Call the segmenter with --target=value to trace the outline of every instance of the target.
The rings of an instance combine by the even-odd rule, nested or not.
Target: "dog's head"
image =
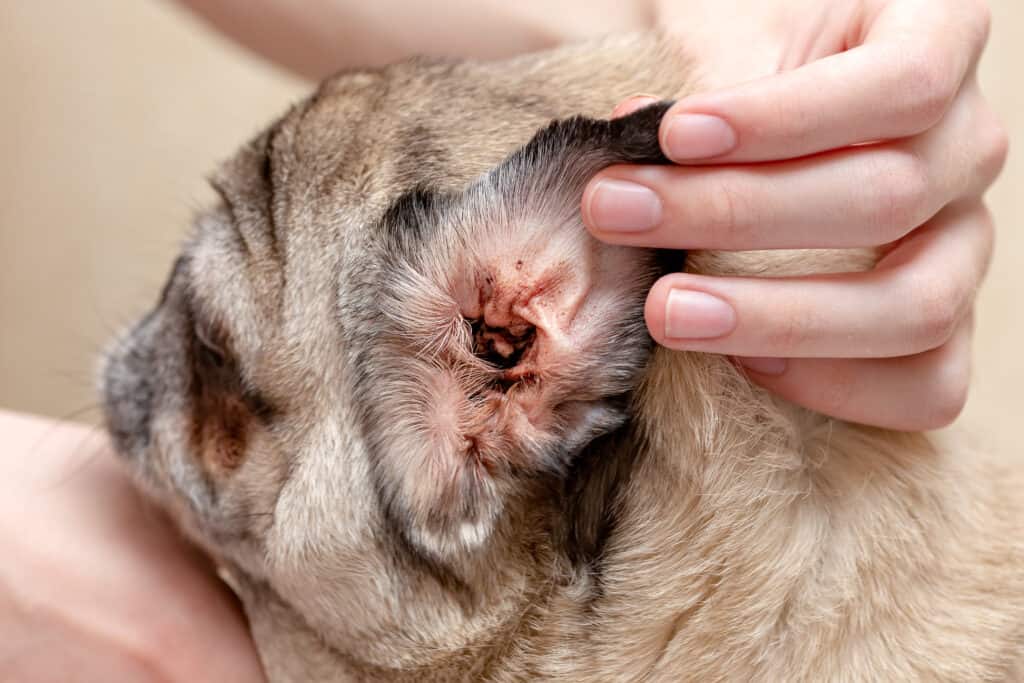
[[[108,428],[118,448],[150,491],[243,584],[266,587],[326,641],[370,662],[429,659],[424,653],[456,648],[517,611],[555,560],[550,539],[561,511],[560,488],[580,451],[627,420],[628,394],[638,381],[651,346],[642,321],[642,300],[658,271],[654,252],[603,245],[589,237],[579,219],[579,199],[586,180],[602,167],[619,162],[661,163],[656,132],[664,104],[613,121],[576,117],[545,123],[568,105],[534,97],[488,75],[488,67],[413,62],[381,71],[344,74],[331,80],[238,153],[212,180],[222,202],[199,217],[156,307],[118,342],[104,366],[103,390]]]

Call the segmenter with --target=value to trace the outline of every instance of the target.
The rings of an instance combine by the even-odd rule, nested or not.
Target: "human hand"
[[[163,516],[142,501],[100,437],[90,439],[87,429],[0,412],[0,480],[5,485],[0,495],[0,671],[0,681],[225,682],[257,682],[265,679],[241,612],[199,553],[182,540]]]
[[[760,77],[681,99],[664,118],[660,132],[663,150],[679,167],[616,166],[595,176],[583,197],[583,220],[595,236],[607,242],[650,247],[733,250],[784,248],[879,247],[884,255],[871,272],[770,279],[672,274],[657,282],[649,294],[645,313],[652,336],[666,347],[735,355],[752,380],[794,402],[843,419],[904,430],[932,429],[952,422],[963,406],[969,381],[971,318],[974,296],[990,259],[994,231],[981,197],[1002,168],[1007,149],[1006,134],[979,90],[975,69],[988,34],[989,14],[976,0],[772,0],[666,3],[664,19],[702,64],[722,67],[702,75],[713,86]],[[618,115],[650,101],[640,96],[620,104]]]

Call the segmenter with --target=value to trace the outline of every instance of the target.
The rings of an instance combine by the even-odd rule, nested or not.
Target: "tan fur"
[[[261,422],[255,403],[232,403],[232,424],[245,422],[245,458],[231,451],[206,470],[218,495],[216,515],[194,482],[180,435],[195,429],[180,408],[157,410],[143,476],[153,494],[177,511],[183,526],[215,556],[242,599],[271,681],[913,681],[1011,681],[1024,644],[1024,462],[969,449],[951,435],[900,434],[842,423],[787,405],[751,384],[727,357],[656,350],[634,399],[631,470],[614,491],[615,526],[593,572],[571,564],[557,550],[544,491],[506,505],[489,533],[502,541],[454,546],[454,561],[471,597],[410,569],[384,543],[382,515],[371,498],[373,473],[354,427],[359,400],[343,357],[349,350],[334,331],[337,263],[360,262],[360,228],[405,190],[419,182],[456,191],[493,166],[551,119],[581,113],[603,118],[622,97],[641,91],[671,98],[696,88],[687,59],[655,39],[629,37],[491,64],[408,64],[336,77],[280,124],[272,154],[279,196],[269,213],[288,237],[269,243],[263,195],[253,188],[262,137],[226,165],[215,179],[235,218],[216,209],[201,220],[214,224],[193,246],[185,277],[207,316],[225,327],[249,388],[259,389],[283,419]],[[767,274],[870,268],[870,253],[836,252],[692,253],[686,267],[694,272]],[[461,332],[441,327],[432,331],[441,347]],[[407,494],[428,498],[423,474]],[[240,536],[226,510],[249,521]],[[235,232],[218,227],[233,219]]]

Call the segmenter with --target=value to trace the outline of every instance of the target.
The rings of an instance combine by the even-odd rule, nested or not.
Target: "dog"
[[[615,163],[663,163],[656,132],[668,101],[699,89],[696,67],[682,49],[654,34],[610,38],[497,62],[422,60],[337,74],[240,150],[210,180],[221,200],[198,218],[155,308],[114,344],[101,373],[107,431],[141,486],[212,557],[240,598],[270,681],[993,681],[1019,678],[1024,636],[1024,502],[1020,462],[971,449],[960,436],[899,433],[841,422],[786,403],[754,385],[728,357],[656,349],[643,328],[643,299],[657,276],[670,270],[767,276],[871,269],[877,255],[868,250],[664,253],[601,244],[583,229],[578,212],[583,185],[597,170]],[[619,119],[605,119],[617,100],[641,91],[667,100]]]

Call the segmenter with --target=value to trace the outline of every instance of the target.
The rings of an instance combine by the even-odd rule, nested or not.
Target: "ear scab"
[[[381,297],[384,326],[370,354],[368,411],[376,470],[386,502],[413,545],[435,557],[446,558],[487,545],[516,491],[551,476],[561,476],[579,450],[596,437],[620,426],[626,418],[624,396],[636,385],[651,348],[642,320],[642,300],[658,272],[653,253],[599,244],[583,228],[577,211],[584,184],[600,167],[622,161],[662,161],[656,128],[666,104],[613,122],[578,118],[554,123],[460,195],[438,195],[422,189],[404,196],[384,217],[383,233],[392,266]],[[420,242],[409,252],[395,244],[411,235]]]

